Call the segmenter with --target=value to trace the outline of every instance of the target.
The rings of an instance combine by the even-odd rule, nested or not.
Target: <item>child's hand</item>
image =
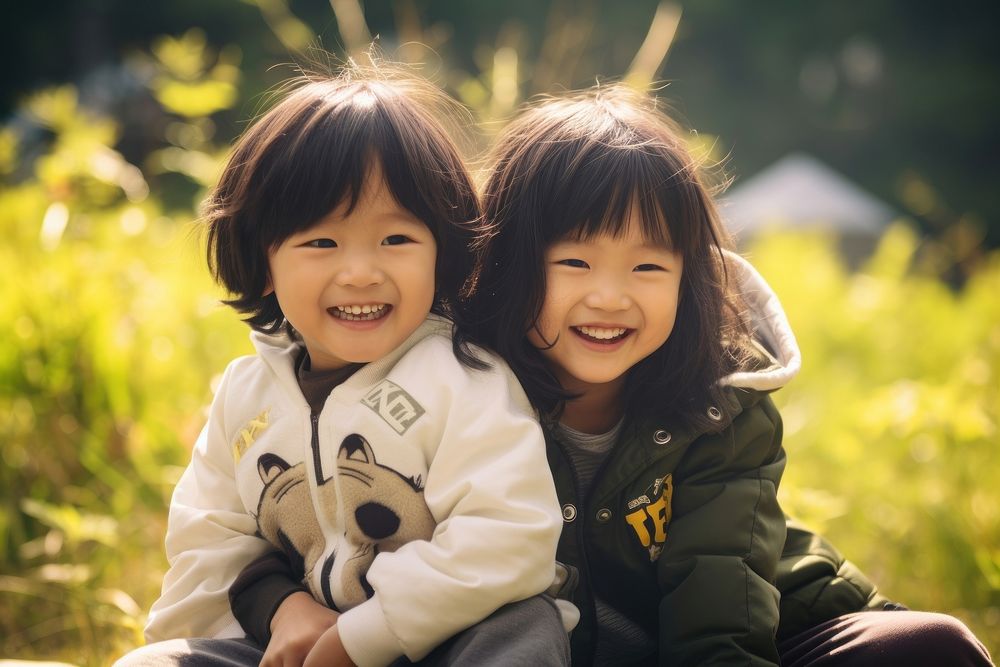
[[[335,625],[325,632],[316,642],[303,663],[303,667],[357,667],[347,653],[339,636],[339,628]]]
[[[320,637],[336,623],[339,614],[314,600],[307,592],[297,592],[286,597],[279,606],[271,620],[271,637],[259,667],[302,667],[307,656]]]

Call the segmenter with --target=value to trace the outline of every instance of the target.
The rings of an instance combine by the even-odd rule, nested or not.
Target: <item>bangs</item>
[[[294,234],[310,227],[335,208],[346,201],[348,214],[354,209],[373,170],[379,166],[389,190],[398,203],[429,225],[437,238],[439,230],[433,228],[436,205],[427,198],[433,193],[454,188],[430,190],[418,183],[415,174],[442,173],[441,156],[434,151],[420,151],[404,138],[416,132],[425,136],[431,132],[421,117],[399,103],[398,94],[389,87],[375,82],[365,82],[323,91],[324,83],[310,83],[294,93],[286,110],[264,129],[270,136],[262,143],[258,169],[254,171],[259,182],[251,188],[250,208],[265,216],[266,224],[253,225],[262,233],[259,241],[262,248],[272,248]]]
[[[644,240],[668,248],[673,248],[673,234],[656,193],[660,188],[659,179],[644,168],[644,164],[628,152],[616,155],[602,156],[610,159],[594,160],[572,178],[578,184],[569,186],[583,195],[569,198],[564,202],[553,202],[554,228],[558,235],[554,240],[565,239],[587,241],[597,236],[623,237],[628,232],[629,220],[637,213]]]
[[[644,239],[667,248],[686,251],[697,241],[691,230],[700,216],[701,188],[691,164],[682,160],[676,148],[656,136],[643,136],[633,128],[626,130],[618,123],[603,122],[600,131],[585,136],[557,137],[541,143],[529,180],[542,184],[537,193],[545,222],[542,237],[546,246],[563,239],[585,240],[602,234],[617,238],[626,234],[632,213],[638,213]]]

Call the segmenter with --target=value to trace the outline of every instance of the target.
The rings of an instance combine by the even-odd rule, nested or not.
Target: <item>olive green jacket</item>
[[[555,429],[547,429],[548,455],[565,520],[557,555],[559,562],[576,568],[580,578],[573,600],[582,616],[571,637],[574,665],[588,665],[597,643],[594,593],[657,639],[659,665],[729,664],[772,665],[779,663],[775,642],[779,618],[779,596],[773,584],[786,534],[785,519],[775,496],[785,463],[780,418],[768,396],[752,390],[731,390],[726,393],[733,420],[719,432],[693,432],[661,422],[625,430],[594,479],[586,504],[580,503],[575,472]],[[713,406],[713,415],[726,411]]]
[[[574,470],[554,429],[547,429],[548,454],[565,520],[557,560],[576,569],[579,577],[573,600],[582,613],[572,637],[573,665],[590,665],[597,639],[594,593],[657,639],[658,653],[645,662],[666,665],[778,665],[776,642],[827,619],[868,608],[880,608],[884,602],[870,582],[821,537],[785,520],[775,495],[785,463],[780,416],[766,393],[731,388],[726,394],[733,420],[717,433],[672,428],[669,423],[651,423],[624,433],[596,476],[586,506],[579,503]]]

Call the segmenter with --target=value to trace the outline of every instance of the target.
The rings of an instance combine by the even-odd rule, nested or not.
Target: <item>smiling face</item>
[[[401,344],[426,318],[434,301],[436,244],[433,234],[423,222],[394,200],[378,168],[372,169],[357,203],[349,213],[346,200],[308,229],[294,234],[268,253],[270,284],[286,319],[303,338],[314,370],[342,368],[350,363],[365,363],[381,358]]]
[[[585,394],[598,387],[620,389],[629,369],[663,345],[672,331],[676,317],[682,271],[681,254],[643,238],[637,207],[633,205],[625,234],[618,238],[606,234],[583,240],[566,240],[553,244],[546,253],[546,295],[537,321],[528,333],[528,340],[539,349],[565,390]]]

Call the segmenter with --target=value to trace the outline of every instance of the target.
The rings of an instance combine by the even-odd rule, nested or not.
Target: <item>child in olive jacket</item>
[[[777,489],[785,463],[780,416],[767,393],[784,385],[800,368],[799,350],[776,297],[749,264],[725,250],[727,241],[713,203],[680,131],[650,98],[621,86],[602,86],[591,91],[543,100],[527,109],[500,133],[482,196],[488,232],[480,242],[476,291],[471,303],[482,337],[509,362],[541,418],[564,520],[557,556],[582,617],[571,638],[574,664],[751,665],[800,664],[990,664],[985,650],[964,626],[948,616],[916,612],[854,613],[897,607],[878,595],[874,586],[821,539],[787,522],[777,502]]]

